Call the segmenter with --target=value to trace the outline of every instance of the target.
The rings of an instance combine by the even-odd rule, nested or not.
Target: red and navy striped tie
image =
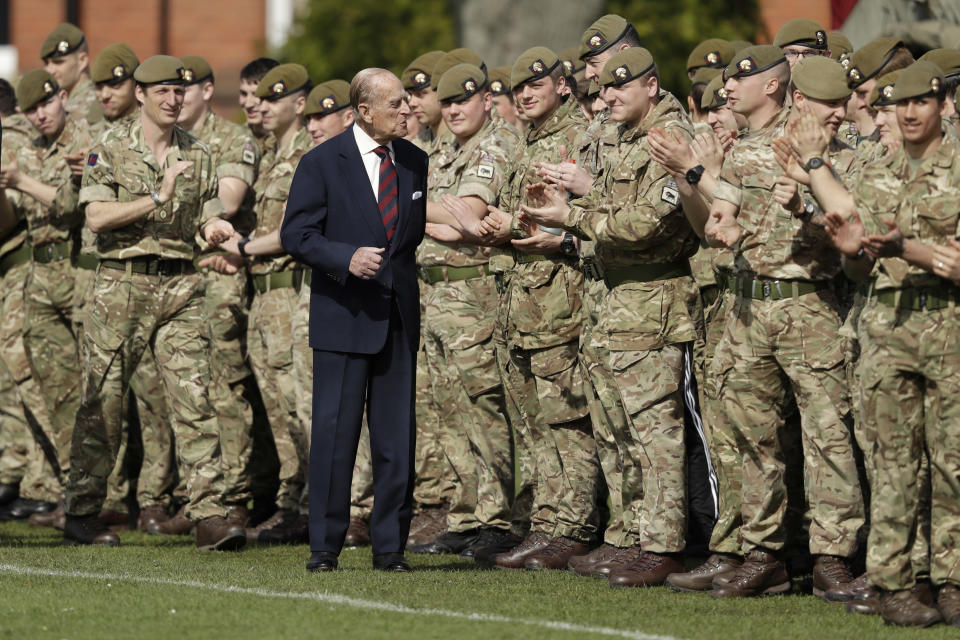
[[[378,205],[385,230],[388,243],[396,230],[399,210],[398,193],[398,175],[387,148],[380,145],[373,150],[380,158],[378,201]]]

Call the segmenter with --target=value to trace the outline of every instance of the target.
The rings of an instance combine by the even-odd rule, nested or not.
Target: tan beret
[[[97,57],[91,68],[91,77],[94,83],[117,83],[132,77],[134,72],[139,64],[136,54],[129,45],[122,43],[114,43],[105,48]]]
[[[134,78],[138,83],[146,85],[155,84],[171,84],[180,85],[184,84],[184,69],[182,60],[173,56],[157,55],[149,58],[139,65],[134,73]]]
[[[828,48],[827,33],[823,26],[814,20],[807,18],[795,18],[784,24],[778,31],[774,39],[774,46],[781,47],[795,44],[823,50]]]
[[[786,58],[781,48],[773,45],[754,45],[738,52],[724,71],[725,79],[751,76],[768,70],[782,63],[786,63]]]
[[[41,58],[45,60],[52,57],[60,57],[65,56],[79,49],[85,41],[84,33],[76,26],[66,22],[59,25],[46,37],[41,46]]]
[[[727,93],[724,87],[724,82],[722,76],[718,75],[707,84],[701,99],[700,107],[704,110],[708,110],[717,108],[726,104],[727,100]]]
[[[538,46],[529,49],[521,54],[512,67],[510,81],[511,87],[514,91],[524,83],[548,76],[561,64],[559,58],[553,51],[545,47]]]
[[[894,86],[899,76],[903,70],[901,69],[880,76],[871,92],[869,103],[872,107],[887,106],[895,104],[894,95]]]
[[[404,88],[408,91],[419,91],[431,87],[431,76],[438,61],[446,55],[445,51],[435,50],[423,54],[414,59],[404,70],[401,74],[400,78]]]
[[[598,54],[610,48],[626,35],[631,25],[625,18],[615,14],[607,14],[596,21],[588,27],[586,31],[582,34],[578,57],[581,59]]]
[[[470,98],[483,90],[486,86],[486,76],[480,68],[469,64],[460,64],[451,68],[444,73],[437,88],[437,98],[441,101],[459,102]]]
[[[204,58],[197,56],[184,56],[182,60],[184,67],[184,81],[186,85],[196,84],[213,79],[213,71],[209,63]]]
[[[17,85],[16,92],[17,103],[22,111],[27,111],[56,94],[60,88],[53,76],[43,69],[34,69],[24,74]]]
[[[350,84],[343,79],[333,79],[320,84],[312,89],[307,98],[303,115],[308,116],[316,114],[327,115],[351,106],[350,101]]]
[[[631,47],[615,53],[606,63],[598,78],[598,84],[602,86],[621,85],[629,82],[644,75],[654,67],[654,61],[652,55],[648,50],[642,47]]]
[[[893,100],[899,102],[910,99],[941,95],[946,86],[944,76],[940,67],[929,61],[917,61],[902,71],[895,83],[893,93]]]
[[[715,38],[711,38],[700,43],[695,47],[689,55],[687,61],[687,71],[706,67],[721,69],[727,65],[736,53],[733,46],[726,40]]]
[[[491,69],[489,73],[489,77],[490,89],[494,96],[505,95],[509,94],[511,91],[510,77],[511,71],[511,66],[502,66]]]
[[[294,63],[288,63],[279,65],[268,71],[259,84],[255,92],[256,97],[270,101],[279,99],[307,88],[310,83],[308,72],[302,65]]]
[[[853,90],[848,86],[843,67],[837,62],[829,58],[821,56],[816,56],[799,60],[792,72],[792,80],[795,86],[803,95],[813,99],[831,102],[837,100],[849,98]]]
[[[898,38],[892,37],[881,37],[856,50],[851,54],[850,63],[847,68],[847,80],[851,87],[855,88],[879,74],[883,68],[905,44]]]
[[[450,51],[440,58],[434,67],[431,76],[431,82],[434,87],[438,86],[444,72],[456,65],[461,64],[471,64],[478,67],[486,73],[486,66],[481,56],[473,50],[466,48],[459,48]]]

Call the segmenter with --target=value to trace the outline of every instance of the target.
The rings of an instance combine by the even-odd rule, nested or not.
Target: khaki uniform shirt
[[[20,114],[14,114],[2,119],[2,146],[0,150],[2,157],[0,163],[4,166],[15,163],[20,147],[30,147],[35,130],[26,118]],[[20,192],[12,189],[6,189],[5,193],[11,205],[18,220],[18,224],[5,236],[0,239],[0,257],[9,254],[22,246],[27,239],[27,226],[25,213]]]
[[[236,178],[244,182],[248,188],[243,202],[230,221],[241,235],[248,235],[255,227],[256,220],[253,209],[255,198],[252,188],[256,180],[261,154],[256,140],[247,128],[227,120],[210,111],[194,134],[209,147],[218,180],[229,177]]]

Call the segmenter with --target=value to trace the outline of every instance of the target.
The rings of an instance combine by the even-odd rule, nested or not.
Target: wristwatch
[[[156,191],[150,193],[150,197],[158,208],[163,206],[163,202],[160,200],[159,193]]]
[[[804,215],[810,215],[814,214],[817,210],[817,208],[811,200],[807,199],[803,199],[803,205],[802,207]]]
[[[702,176],[705,171],[705,169],[702,165],[698,165],[686,171],[685,178],[689,184],[694,185],[698,184]]]
[[[826,166],[826,162],[822,158],[818,157],[813,157],[805,163],[804,170],[808,173],[813,170]]]
[[[250,256],[246,252],[245,247],[250,241],[250,237],[244,237],[239,241],[237,246],[239,254],[244,258],[248,258]]]
[[[563,254],[569,257],[573,257],[577,255],[577,248],[574,235],[568,232],[564,232],[561,241],[561,250]]]

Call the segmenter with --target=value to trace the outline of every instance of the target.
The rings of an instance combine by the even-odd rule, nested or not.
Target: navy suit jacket
[[[284,250],[312,269],[310,312],[310,347],[322,350],[366,354],[378,353],[386,343],[393,299],[397,305],[411,350],[416,351],[419,343],[420,307],[415,253],[424,235],[426,216],[427,154],[405,139],[393,140],[394,162],[398,175],[399,218],[396,230],[389,244],[376,201],[351,128],[303,155],[293,178],[280,235]],[[348,272],[350,260],[360,246],[385,247],[383,263],[374,278],[367,280],[357,278]]]

